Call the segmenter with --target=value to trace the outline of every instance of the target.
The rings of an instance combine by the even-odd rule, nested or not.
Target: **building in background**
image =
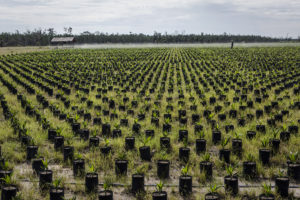
[[[51,44],[51,45],[56,46],[73,46],[75,42],[76,42],[75,37],[54,37],[53,39],[52,37]]]

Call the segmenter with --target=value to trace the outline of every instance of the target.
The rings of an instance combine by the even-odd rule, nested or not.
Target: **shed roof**
[[[53,42],[73,42],[74,41],[74,37],[55,37],[50,41]]]

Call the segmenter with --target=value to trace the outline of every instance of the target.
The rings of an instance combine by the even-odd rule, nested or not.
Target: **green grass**
[[[181,170],[185,163],[179,160],[179,148],[184,146],[183,142],[178,142],[178,132],[182,129],[187,129],[189,134],[187,144],[191,150],[189,159],[190,173],[193,177],[193,185],[199,185],[204,188],[193,188],[194,194],[190,199],[202,199],[207,191],[208,183],[223,184],[223,178],[226,174],[225,163],[219,160],[218,151],[222,148],[221,144],[216,145],[212,143],[211,126],[203,116],[204,109],[215,110],[213,105],[202,106],[200,101],[208,101],[211,96],[217,96],[212,86],[207,87],[211,90],[204,93],[204,99],[199,98],[191,83],[187,83],[184,77],[184,71],[189,80],[194,74],[197,78],[201,77],[208,81],[204,76],[208,70],[210,78],[226,75],[226,77],[237,76],[239,81],[245,80],[254,81],[255,76],[265,72],[268,80],[262,84],[251,82],[258,89],[267,85],[274,76],[281,74],[288,77],[291,72],[287,65],[298,72],[297,63],[299,48],[284,48],[255,48],[230,50],[222,48],[199,49],[195,48],[129,49],[89,50],[65,50],[8,56],[1,59],[10,63],[13,68],[20,69],[19,65],[29,70],[38,71],[30,67],[37,65],[44,73],[37,73],[48,78],[53,75],[67,79],[66,73],[70,72],[85,81],[84,74],[93,77],[97,73],[103,75],[112,71],[119,72],[120,77],[133,72],[134,66],[139,63],[141,73],[149,69],[154,75],[160,73],[149,66],[151,64],[161,67],[162,75],[146,84],[142,81],[152,77],[148,74],[141,81],[141,86],[136,85],[131,87],[140,90],[144,85],[157,83],[159,87],[163,82],[163,74],[166,74],[166,89],[174,83],[174,93],[169,95],[167,91],[162,93],[161,106],[155,108],[154,103],[157,99],[158,92],[142,96],[135,92],[127,92],[126,96],[131,100],[136,100],[140,103],[137,108],[132,108],[135,112],[135,116],[127,116],[130,127],[120,127],[122,134],[122,138],[110,138],[111,154],[107,156],[101,155],[99,148],[88,149],[88,141],[84,141],[74,135],[69,124],[55,117],[49,109],[43,109],[36,99],[35,95],[29,95],[23,87],[17,83],[0,68],[0,73],[7,80],[16,86],[20,94],[24,94],[34,107],[40,111],[50,122],[52,127],[62,128],[62,135],[74,146],[75,152],[82,154],[87,168],[92,163],[99,175],[99,182],[103,183],[107,177],[111,177],[113,182],[122,183],[126,187],[113,187],[112,190],[121,197],[123,193],[126,198],[134,198],[128,191],[131,183],[131,175],[139,171],[144,171],[146,184],[155,184],[160,182],[156,174],[156,160],[167,159],[171,161],[170,172],[171,178],[165,181],[167,185],[177,185]],[[243,143],[243,152],[242,156],[231,155],[231,163],[237,165],[236,170],[243,184],[262,184],[264,178],[272,179],[287,161],[286,157],[290,151],[299,151],[300,140],[298,135],[292,135],[289,142],[282,142],[279,153],[271,158],[271,167],[263,166],[258,159],[258,150],[261,146],[261,138],[272,138],[272,131],[268,125],[266,133],[260,133],[252,140],[246,139],[246,131],[255,130],[255,126],[259,123],[267,125],[267,119],[272,116],[266,114],[259,120],[248,121],[245,127],[239,127],[236,119],[229,118],[228,114],[232,106],[225,106],[223,101],[218,101],[218,105],[223,105],[221,113],[227,114],[227,119],[223,122],[219,121],[219,127],[224,137],[235,138],[235,132],[239,133]],[[63,180],[66,191],[66,197],[78,196],[79,199],[94,198],[84,193],[84,178],[73,178],[72,173],[72,164],[63,162],[63,153],[54,151],[53,144],[47,140],[47,133],[35,119],[26,115],[19,102],[16,95],[12,95],[4,85],[0,82],[0,92],[4,94],[11,109],[17,112],[18,119],[22,122],[27,122],[26,126],[31,136],[39,147],[39,154],[49,161],[49,168],[54,170],[54,179],[63,176]],[[18,166],[23,166],[26,158],[26,153],[7,121],[1,120],[0,140],[3,154],[9,159],[10,165],[16,168],[14,176],[18,180],[26,178],[37,181],[38,177],[22,171]],[[202,155],[197,155],[195,151],[195,141],[198,137],[194,132],[194,126],[191,121],[191,116],[195,113],[201,114],[200,124],[204,127],[204,137],[207,141],[207,150],[211,155],[211,160],[214,164],[212,181],[207,181],[204,174],[200,173],[199,164],[202,159]],[[288,108],[292,101],[299,101],[299,95],[293,95],[292,87],[276,97],[274,93],[276,87],[268,91],[269,97],[260,104],[254,104],[254,108],[248,108],[244,111],[238,111],[238,117],[245,117],[247,113],[255,114],[256,109],[264,109],[264,104],[269,106],[270,102],[286,95],[290,95],[290,99],[284,99],[280,101],[279,108],[272,110],[273,114]],[[124,151],[124,138],[133,134],[136,138],[136,150],[126,152],[129,163],[128,170],[128,176],[119,178],[114,175],[114,160]],[[167,113],[167,97],[173,97],[171,104],[175,108],[170,113],[172,117],[172,130],[169,135],[172,147],[168,152],[161,150],[158,139],[163,136],[162,125],[164,121],[163,114]],[[88,108],[76,95],[87,98],[103,108],[109,110],[108,104],[95,98],[96,90],[87,95],[71,87],[71,93],[68,97],[73,105],[90,112],[93,117],[97,117],[97,112],[93,108]],[[254,155],[261,180],[247,182],[242,176],[242,162],[246,160],[246,156],[249,152]],[[153,129],[156,135],[148,142],[153,156],[151,162],[140,161],[138,147],[143,147],[144,131],[148,129]],[[41,193],[32,191],[38,191],[38,185],[34,183],[28,186],[19,181],[24,199],[42,199]],[[61,100],[49,96],[36,85],[31,85],[38,91],[53,105],[72,116],[76,114],[71,108],[65,108]],[[290,114],[283,121],[275,124],[279,129],[284,125],[297,124],[300,117],[300,112],[296,109],[290,109]],[[151,110],[145,111],[146,119],[138,122],[142,127],[140,135],[132,133],[132,126],[139,112],[143,112],[148,103]],[[187,109],[188,124],[185,128],[177,121],[179,109]],[[109,90],[105,96],[116,101],[116,105],[121,105],[124,94]],[[119,118],[112,120],[100,113],[103,122],[110,122],[111,126],[118,125],[121,118],[125,117],[125,113],[116,109]],[[160,110],[160,127],[153,126],[150,122],[151,114],[154,109]],[[101,127],[88,122],[85,126],[91,130],[96,130],[101,139],[100,147],[105,146],[104,138],[101,133]],[[168,191],[169,199],[178,199],[178,187],[164,187]],[[232,99],[236,96],[232,88],[226,94],[227,98],[237,109],[243,102],[232,103]],[[178,89],[183,90],[185,103],[183,107],[178,106]],[[191,111],[188,107],[194,103],[189,101],[190,96],[195,97],[197,111]],[[143,198],[151,200],[151,192],[155,191],[154,187],[146,187],[147,193]],[[225,134],[225,124],[231,124],[235,125],[235,130]],[[254,193],[259,194],[260,190],[245,189],[242,193]],[[276,67],[266,70],[266,65],[276,61]],[[122,88],[118,83],[114,85],[113,80],[105,83]],[[247,97],[254,100],[255,95],[249,92]],[[143,97],[149,96],[152,100],[147,103]],[[219,113],[215,113],[211,118],[218,121],[217,117]],[[54,94],[62,93],[62,90],[55,89]],[[80,117],[79,121],[83,127],[84,119]],[[104,86],[95,82],[96,88]],[[116,66],[114,71],[107,66]],[[25,78],[20,76],[24,82],[29,83]],[[10,70],[12,74],[17,75],[16,71]],[[231,149],[230,142],[225,148]],[[218,191],[225,196],[222,188]],[[258,81],[265,80],[258,76]],[[98,80],[102,83],[106,81],[102,79]],[[200,67],[196,66],[193,62],[198,63]],[[227,66],[223,70],[220,66]],[[206,89],[200,85],[202,91]],[[256,72],[255,67],[261,70]],[[237,84],[231,83],[241,89]],[[1,63],[2,68],[7,68]],[[284,66],[284,70],[278,69]],[[135,84],[138,80],[132,80]],[[29,171],[32,166],[28,165]],[[26,74],[31,74],[21,70]]]

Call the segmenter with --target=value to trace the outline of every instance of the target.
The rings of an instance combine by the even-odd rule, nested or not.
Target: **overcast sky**
[[[36,28],[45,28],[52,27],[59,33],[63,33],[63,27],[73,27],[73,33],[80,33],[84,31],[96,32],[94,31],[113,33],[130,33],[128,32],[153,34],[154,31],[161,32],[175,33],[176,30],[179,33],[202,33],[200,32],[218,34],[226,32],[233,34],[251,34],[278,37],[284,37],[288,36],[297,37],[300,35],[300,0],[0,0],[0,32],[13,32],[18,29],[22,32],[28,30],[32,30]]]

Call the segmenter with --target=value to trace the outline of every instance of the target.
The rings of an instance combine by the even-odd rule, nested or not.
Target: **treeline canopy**
[[[49,45],[51,40],[54,36],[57,37],[61,37],[74,36],[76,39],[76,43],[82,44],[83,43],[220,43],[233,41],[236,42],[274,42],[283,40],[282,38],[277,38],[265,37],[257,35],[232,35],[224,33],[220,35],[210,34],[183,34],[171,35],[167,33],[163,34],[155,32],[153,35],[139,34],[118,34],[98,33],[100,32],[93,33],[87,32],[87,31],[77,35],[65,34],[57,34],[53,31],[39,30],[29,31],[22,33],[18,31],[14,33],[0,33],[0,47],[9,46],[38,46]],[[286,40],[291,40],[291,38],[287,38]]]

